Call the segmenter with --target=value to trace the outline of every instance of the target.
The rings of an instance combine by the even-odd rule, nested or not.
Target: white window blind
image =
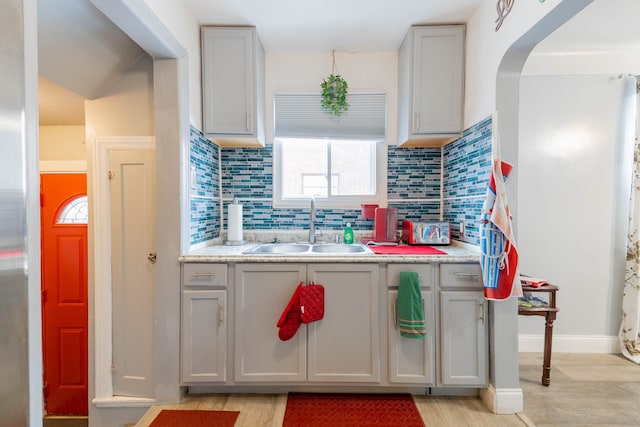
[[[321,107],[322,96],[318,94],[274,94],[275,120],[275,138],[319,138],[384,140],[386,120],[386,93],[368,93],[366,94],[347,94],[347,101],[350,108],[339,116],[333,116]]]

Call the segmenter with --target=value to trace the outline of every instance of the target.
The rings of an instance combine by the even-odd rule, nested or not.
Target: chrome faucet
[[[315,244],[315,198],[312,196],[310,200],[310,212],[309,233],[309,243],[313,244],[314,242]]]

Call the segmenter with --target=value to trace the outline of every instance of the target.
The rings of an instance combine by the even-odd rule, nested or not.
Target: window
[[[302,173],[302,196],[317,196],[326,197],[329,195],[328,188],[331,187],[331,194],[337,194],[339,176],[336,174],[332,174],[331,181],[327,181],[327,174],[316,174]]]
[[[57,224],[88,224],[88,210],[87,195],[75,198],[68,202],[60,212],[56,221]]]
[[[327,208],[359,208],[362,203],[382,203],[386,194],[386,147],[384,143],[385,96],[380,93],[347,98],[351,109],[338,118],[332,117],[321,109],[319,95],[275,95],[274,177],[274,207],[292,207],[307,206],[312,195],[316,198],[317,205]]]

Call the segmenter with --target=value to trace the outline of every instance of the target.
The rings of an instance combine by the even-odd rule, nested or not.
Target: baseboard
[[[480,395],[483,402],[488,409],[495,414],[499,414],[503,415],[510,414],[515,414],[523,412],[524,408],[524,401],[523,392],[521,388],[513,389],[496,389],[491,383],[488,388],[480,390]]]
[[[619,340],[617,336],[589,335],[553,335],[552,352],[559,353],[593,353],[614,354],[621,353]],[[519,352],[543,352],[544,346],[544,335],[540,335],[520,334],[518,342],[519,348]]]

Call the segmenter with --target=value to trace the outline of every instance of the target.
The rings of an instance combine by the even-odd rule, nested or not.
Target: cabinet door
[[[253,113],[255,102],[253,77],[255,72],[254,67],[254,29],[250,28],[208,27],[202,27],[202,64],[204,132],[208,134],[253,135],[254,131],[254,120]]]
[[[459,385],[486,386],[487,380],[488,363],[487,352],[487,326],[485,321],[487,312],[486,303],[482,292],[472,291],[441,291],[440,296],[441,312],[441,385]]]
[[[389,379],[391,383],[421,384],[427,386],[434,385],[435,360],[434,355],[434,341],[436,333],[434,318],[433,291],[421,291],[425,313],[425,320],[427,335],[425,339],[407,338],[400,335],[397,318],[397,290],[389,290],[388,294],[389,338],[389,362],[390,366]]]
[[[437,26],[414,28],[413,74],[412,79],[413,90],[412,113],[412,134],[442,134],[459,133],[462,129],[464,50],[464,26]]]
[[[301,325],[294,337],[287,341],[280,340],[276,324],[299,283],[305,280],[306,268],[304,264],[263,264],[236,264],[235,293],[235,381],[240,382],[263,382],[304,381],[306,377],[306,326]]]
[[[308,269],[308,279],[325,287],[325,310],[323,319],[309,324],[308,357],[308,381],[313,382],[380,382],[379,368],[378,269],[378,265],[356,264],[309,264]]]
[[[182,350],[181,369],[182,383],[219,382],[224,382],[226,378],[226,300],[227,290],[184,290],[182,297]]]

